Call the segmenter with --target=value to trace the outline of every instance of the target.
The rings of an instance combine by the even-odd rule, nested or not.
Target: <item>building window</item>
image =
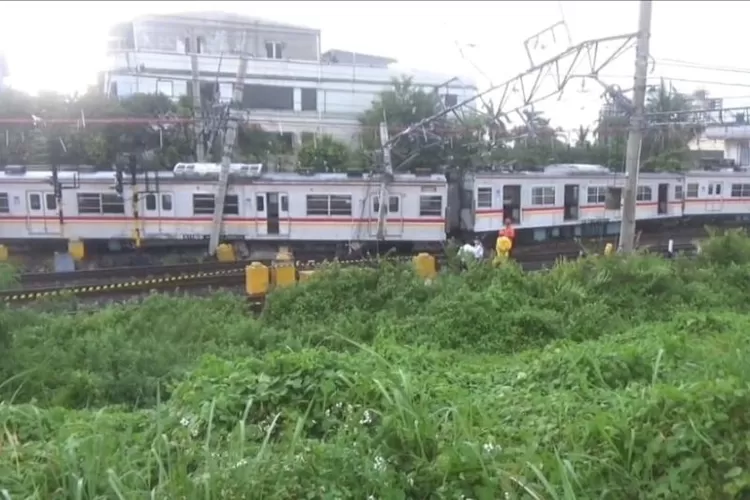
[[[78,214],[125,214],[124,202],[123,198],[116,194],[80,193],[77,194]]]
[[[307,195],[306,200],[306,211],[308,216],[352,216],[352,197],[349,195]]]
[[[301,111],[317,111],[317,89],[301,88]]]
[[[0,213],[8,213],[10,212],[9,205],[9,197],[7,193],[0,193]]]
[[[288,87],[250,84],[245,86],[243,90],[243,107],[252,110],[294,110],[294,87]]]
[[[420,196],[419,216],[442,217],[443,213],[442,204],[442,197],[438,195],[430,195],[426,196]]]
[[[399,212],[400,197],[396,196],[389,196],[388,213],[395,213]],[[375,195],[372,200],[372,209],[374,214],[379,213],[380,208],[379,197]]]
[[[687,183],[687,188],[686,197],[689,198],[698,198],[699,192],[699,184],[697,183],[689,183],[688,185]]]
[[[162,94],[169,97],[173,97],[174,93],[173,86],[173,82],[169,80],[157,80],[156,85],[156,94]]]
[[[606,202],[607,188],[603,186],[590,186],[587,190],[587,203],[592,204],[600,204]]]
[[[647,186],[637,186],[636,199],[638,201],[652,201],[652,191],[651,187]]]
[[[492,188],[488,187],[481,187],[477,189],[477,196],[476,205],[478,209],[487,209],[492,208]]]
[[[531,201],[532,205],[555,205],[555,187],[536,187],[532,188],[532,192]]]
[[[266,54],[267,59],[282,59],[283,55],[283,44],[280,42],[266,42],[265,44]]]
[[[683,186],[681,185],[676,185],[674,191],[674,196],[675,200],[682,200],[683,198]]]
[[[446,107],[451,107],[457,105],[458,101],[458,99],[457,95],[448,93],[444,95],[444,102]]]
[[[732,184],[731,189],[731,197],[740,198],[745,198],[750,197],[750,184]]]

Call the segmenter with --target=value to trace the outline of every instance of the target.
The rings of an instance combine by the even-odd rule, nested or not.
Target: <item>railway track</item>
[[[132,296],[152,291],[189,290],[213,287],[232,287],[243,288],[245,281],[245,268],[250,262],[234,262],[232,263],[207,263],[199,266],[191,265],[152,266],[141,268],[117,268],[69,273],[49,273],[57,276],[43,278],[41,275],[40,280],[47,280],[46,284],[26,278],[27,285],[21,288],[0,291],[0,302],[11,303],[22,303],[45,299],[81,297]],[[573,259],[580,257],[580,250],[532,255],[518,255],[514,259],[527,270],[531,271],[544,269],[550,267],[560,258]],[[382,260],[390,260],[395,262],[411,260],[412,256],[395,256],[382,259],[366,259],[337,261],[343,266],[377,266]],[[319,266],[321,262],[307,262],[295,261],[298,270],[309,270]],[[674,250],[678,252],[688,252],[695,248],[692,244],[676,244]],[[666,252],[666,245],[651,247],[651,251],[657,253]],[[76,275],[72,283],[60,278],[60,275]],[[92,276],[93,283],[81,283],[82,276]],[[142,276],[134,278],[133,274]],[[122,277],[130,279],[116,279]]]

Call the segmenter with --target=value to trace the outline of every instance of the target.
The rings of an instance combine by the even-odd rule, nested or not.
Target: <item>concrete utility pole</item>
[[[635,240],[637,195],[638,180],[642,139],[645,122],[645,98],[647,81],[652,5],[651,0],[640,0],[639,27],[636,50],[634,85],[633,112],[631,118],[626,153],[626,170],[627,176],[623,199],[622,219],[620,235],[619,250],[623,252],[633,252]]]
[[[391,154],[391,145],[389,141],[389,133],[386,121],[380,123],[380,138],[382,149],[384,168],[381,174],[381,182],[378,197],[379,203],[377,237],[379,241],[385,239],[387,213],[389,208],[389,193],[388,188],[393,176],[393,170]]]
[[[203,120],[200,78],[199,61],[198,57],[199,43],[199,38],[191,35],[189,39],[192,46],[190,52],[192,76],[193,111],[195,116],[194,129],[196,162],[204,162],[205,158],[205,151],[203,135]]]

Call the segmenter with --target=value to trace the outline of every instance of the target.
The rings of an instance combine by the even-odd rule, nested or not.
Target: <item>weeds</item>
[[[750,241],[734,232],[707,242],[699,259],[667,261],[648,256],[597,258],[559,265],[550,272],[527,275],[511,265],[495,269],[473,265],[465,274],[445,274],[426,287],[408,268],[385,264],[381,269],[331,269],[298,287],[273,293],[261,318],[250,317],[239,298],[181,299],[159,297],[80,316],[0,310],[3,357],[0,374],[0,488],[1,498],[24,498],[385,499],[628,499],[643,498],[727,499],[748,495],[750,368],[745,360],[750,356]]]

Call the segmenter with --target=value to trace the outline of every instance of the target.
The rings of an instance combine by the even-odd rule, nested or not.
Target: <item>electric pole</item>
[[[194,129],[195,146],[196,162],[203,162],[205,159],[205,150],[203,132],[203,115],[202,104],[200,75],[198,54],[200,49],[200,38],[192,36],[192,32],[189,39],[191,45],[195,45],[191,49],[190,53],[192,77],[191,81],[192,89],[193,111],[195,116]]]
[[[639,28],[636,49],[634,87],[633,109],[627,143],[626,156],[626,183],[623,195],[623,204],[619,248],[623,252],[632,252],[634,248],[636,224],[637,191],[642,139],[645,122],[645,98],[647,81],[652,4],[651,0],[641,0],[639,12]]]
[[[393,176],[393,170],[391,154],[391,145],[389,141],[389,135],[387,123],[384,121],[380,123],[380,137],[384,168],[381,172],[381,180],[378,197],[379,204],[378,211],[378,219],[377,236],[378,240],[384,240],[386,231],[386,219],[389,208],[389,192],[388,188]]]

